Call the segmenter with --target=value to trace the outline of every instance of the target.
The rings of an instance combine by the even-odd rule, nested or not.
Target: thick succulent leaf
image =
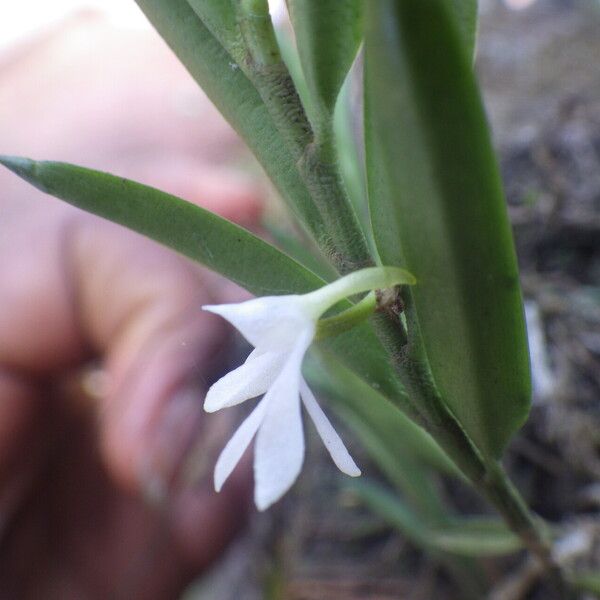
[[[291,19],[296,36],[298,49],[307,84],[316,103],[321,106],[331,115],[339,92],[348,71],[355,57],[362,35],[362,0],[287,0]]]
[[[136,0],[141,9],[207,95],[248,145],[304,228],[318,240],[328,238],[322,218],[317,210],[305,185],[298,173],[295,162],[258,92],[224,47],[197,15],[186,0]],[[218,27],[220,16],[224,19],[225,25],[230,24],[230,12],[219,11],[216,4],[209,3],[214,9],[211,13],[213,26]]]
[[[478,26],[478,0],[450,0],[450,4],[455,13],[464,44],[470,57],[473,59],[475,54]]]
[[[415,274],[418,282],[410,291],[432,373],[440,392],[475,444],[486,455],[498,457],[512,434],[523,423],[529,411],[530,381],[526,336],[516,260],[499,174],[481,101],[469,59],[447,0],[382,0],[367,4],[366,73],[367,141],[370,209],[378,251],[384,264],[403,266]]]

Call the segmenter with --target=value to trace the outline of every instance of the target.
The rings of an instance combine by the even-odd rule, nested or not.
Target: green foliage
[[[357,87],[356,76],[361,73],[354,67],[349,74],[340,91],[334,114],[333,129],[337,152],[337,156],[340,172],[350,200],[353,206],[372,253],[376,254],[374,245],[368,208],[366,181],[362,147],[358,129],[359,125],[356,118],[356,108],[353,96]]]
[[[429,547],[427,523],[405,503],[390,491],[378,484],[361,480],[356,480],[345,486],[351,490],[376,514],[380,516],[393,527],[397,529],[415,544],[421,547]]]
[[[340,89],[355,56],[362,38],[362,0],[287,0],[291,19],[296,36],[298,49],[304,74],[314,102],[320,109],[331,117]]]
[[[383,396],[365,383],[332,356],[323,352],[313,352],[306,362],[305,370],[312,385],[329,399],[333,408],[357,435],[373,460],[392,484],[410,500],[413,507],[418,513],[438,521],[443,518],[444,510],[430,476],[438,471],[456,475],[456,469],[428,434],[409,419]]]
[[[221,274],[252,292],[259,295],[301,293],[316,289],[324,283],[321,279],[289,257],[244,229],[204,209],[163,192],[123,178],[73,165],[56,162],[39,162],[17,157],[0,157],[0,162],[39,189],[62,199],[78,207],[128,227],[166,245]]]
[[[450,4],[455,13],[462,36],[469,56],[473,58],[475,54],[478,25],[478,0],[450,0]]]
[[[481,102],[469,59],[446,0],[383,0],[367,4],[366,60],[367,158],[371,214],[376,242],[383,264],[404,266],[416,275],[418,283],[411,291],[414,310],[434,380],[445,401],[481,451],[496,458],[528,414],[530,391],[527,345],[516,261],[499,175]]]
[[[291,76],[280,54],[265,0],[237,0],[219,5],[215,0],[186,2],[182,0],[137,0],[142,9],[216,105],[249,145],[302,224],[337,270],[344,273],[372,263],[367,246],[331,155],[331,145],[315,144],[313,131]]]
[[[319,355],[318,359],[310,363],[310,372],[317,380],[318,384],[341,408],[343,412],[350,411],[356,416],[358,421],[369,428],[391,455],[401,461],[407,456],[418,461],[420,467],[453,476],[460,476],[455,466],[428,433],[409,419],[375,389],[364,384],[355,374],[327,355]],[[398,466],[396,470],[400,473],[402,469]]]
[[[523,545],[519,538],[507,528],[503,522],[496,519],[467,517],[468,518],[455,518],[444,526],[432,530],[430,536],[431,544],[436,548],[452,554],[477,558],[482,557],[499,556],[516,552],[522,549]]]
[[[336,278],[336,274],[333,268],[318,254],[318,250],[310,240],[306,238],[302,238],[288,226],[281,224],[274,219],[268,217],[263,220],[262,225],[275,245],[287,254],[318,275],[324,280],[329,282]]]
[[[186,0],[189,5],[212,35],[229,54],[231,58],[240,68],[246,64],[246,53],[240,30],[237,21],[235,9],[232,1],[228,0]]]
[[[500,521],[480,518],[455,518],[448,522],[440,524],[430,524],[422,519],[400,499],[377,484],[361,482],[353,482],[350,486],[369,507],[419,546],[433,551],[468,557],[500,556],[516,552],[522,548],[522,544],[517,536],[513,533]]]
[[[591,594],[596,598],[600,598],[600,572],[588,571],[587,572],[583,572],[573,575],[571,580],[575,588],[581,591]]]
[[[227,47],[232,51],[231,55],[192,9],[186,0],[136,0],[140,7],[161,35],[205,92],[247,144],[261,164],[294,214],[305,229],[317,240],[329,237],[324,221],[316,207],[304,182],[298,173],[296,161],[258,91],[239,66],[233,57],[243,56],[242,51],[232,40],[238,40],[236,44],[241,44],[240,37],[233,25],[231,14],[225,10],[225,2],[194,3],[194,6],[205,6],[210,17],[209,21],[215,29],[221,31],[221,40],[228,40]]]

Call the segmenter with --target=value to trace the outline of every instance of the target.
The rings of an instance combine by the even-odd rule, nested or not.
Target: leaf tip
[[[29,159],[21,157],[8,155],[0,155],[0,163],[10,170],[20,175],[22,173],[31,171],[33,161]]]
[[[4,166],[15,174],[36,187],[43,190],[43,188],[36,174],[36,169],[37,163],[30,159],[18,156],[4,155],[0,155],[0,164]]]

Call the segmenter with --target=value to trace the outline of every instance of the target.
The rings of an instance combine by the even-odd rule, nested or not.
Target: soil
[[[531,339],[535,394],[530,419],[511,445],[505,462],[513,478],[534,510],[559,528],[562,559],[570,566],[600,572],[600,64],[600,4],[592,1],[539,0],[523,11],[508,10],[500,1],[481,1],[481,21],[477,65],[502,170],[521,269]],[[254,600],[265,598],[292,600],[339,600],[462,599],[462,592],[441,566],[358,505],[353,497],[342,490],[318,444],[311,444],[311,455],[298,487],[276,510],[257,517],[244,537],[210,576],[189,592],[189,599]],[[482,561],[493,600],[553,600],[558,594],[540,579],[524,554],[509,559]],[[486,509],[461,486],[446,486],[445,493],[454,506]],[[352,448],[365,465],[367,459],[356,445]]]

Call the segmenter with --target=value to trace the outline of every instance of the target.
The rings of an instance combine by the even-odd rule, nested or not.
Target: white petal
[[[209,305],[203,306],[204,310],[220,315],[234,325],[251,344],[256,347],[260,346],[265,350],[290,349],[296,342],[301,332],[310,329],[314,332],[315,323],[311,317],[306,311],[305,303],[302,296],[294,295],[285,295],[256,298],[239,304]]]
[[[290,388],[286,390],[278,389],[279,398],[273,399],[266,414],[257,437],[255,449],[255,503],[259,510],[264,510],[283,496],[293,484],[301,471],[304,455],[304,439],[300,407],[299,391],[296,385],[295,389]]]
[[[355,477],[360,476],[361,472],[350,455],[343,442],[322,410],[312,392],[303,379],[300,384],[300,392],[304,405],[333,461],[342,472],[350,476]]]
[[[262,422],[265,416],[266,410],[268,406],[268,401],[266,397],[257,404],[257,405],[247,418],[243,422],[229,441],[221,453],[217,461],[215,469],[214,478],[215,489],[218,493],[226,480],[234,469],[244,453]]]
[[[264,394],[270,386],[281,369],[284,358],[281,354],[270,352],[260,354],[253,350],[244,364],[227,374],[212,385],[206,396],[204,408],[207,412],[214,412],[223,408],[233,406],[252,398]]]
[[[269,403],[265,417],[258,433],[256,442],[254,467],[255,477],[255,503],[259,510],[264,510],[283,496],[296,480],[300,472],[304,456],[304,439],[300,404],[299,387],[301,375],[300,371],[303,357],[312,337],[304,334],[294,348],[280,375],[264,397]]]

